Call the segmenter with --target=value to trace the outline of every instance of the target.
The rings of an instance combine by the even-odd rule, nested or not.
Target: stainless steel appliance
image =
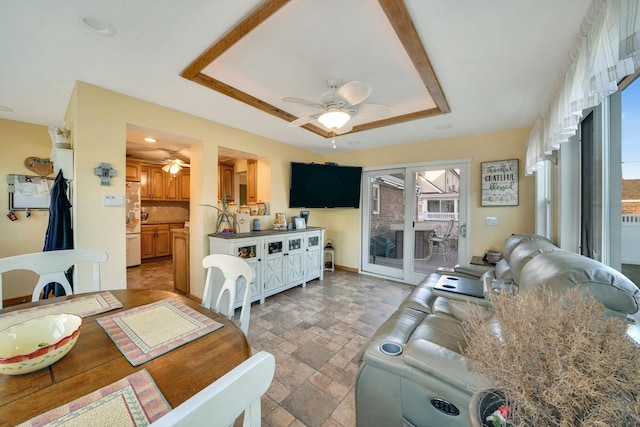
[[[141,264],[141,211],[140,182],[127,181],[126,184],[126,237],[127,241],[126,246],[126,261],[127,267],[137,266]]]

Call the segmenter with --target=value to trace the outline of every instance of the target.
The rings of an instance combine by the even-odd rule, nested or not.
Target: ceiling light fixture
[[[177,160],[174,160],[170,163],[165,165],[162,169],[164,172],[169,173],[173,175],[177,174],[182,168],[179,164]]]
[[[324,126],[329,129],[339,129],[345,125],[350,118],[349,114],[335,107],[329,108],[329,110],[318,117],[318,121]]]
[[[147,137],[143,139],[145,140],[144,141],[149,143],[153,143],[157,142],[156,139],[155,139],[151,137]]]

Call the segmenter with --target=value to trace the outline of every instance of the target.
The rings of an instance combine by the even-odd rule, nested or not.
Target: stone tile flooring
[[[355,410],[354,385],[360,359],[370,336],[389,317],[411,290],[413,286],[338,270],[334,272],[325,272],[324,281],[310,281],[305,288],[299,286],[266,299],[265,304],[254,303],[252,307],[248,339],[254,353],[263,349],[276,356],[276,371],[273,382],[262,401],[262,425],[268,427],[350,427],[355,426]],[[149,262],[128,270],[128,288],[171,289],[171,260]]]

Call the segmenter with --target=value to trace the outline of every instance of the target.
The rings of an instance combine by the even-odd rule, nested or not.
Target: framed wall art
[[[519,175],[518,159],[514,159],[481,163],[481,206],[519,206],[519,191],[518,187]]]

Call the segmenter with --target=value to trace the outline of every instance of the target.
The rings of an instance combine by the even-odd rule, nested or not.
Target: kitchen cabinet
[[[218,197],[221,201],[225,196],[227,201],[228,202],[234,201],[234,166],[230,164],[219,163],[219,171],[218,182],[219,186],[218,190]]]
[[[151,225],[143,224],[141,227],[141,258],[146,259],[171,255],[170,227],[169,224],[155,224]]]
[[[189,229],[179,228],[171,229],[172,247],[173,275],[174,289],[188,297],[190,292],[190,288],[189,283],[190,279],[189,250]]]
[[[135,159],[126,159],[126,170],[125,168],[126,181],[132,181],[139,182],[141,179],[141,160]]]
[[[283,231],[268,230],[222,236],[217,234],[209,234],[210,248],[210,253],[225,253],[240,256],[246,260],[251,266],[254,273],[254,278],[251,284],[251,302],[259,300],[263,304],[266,297],[299,285],[306,286],[306,282],[319,278],[323,279],[322,256],[321,246],[324,239],[324,228],[313,227],[305,230]],[[244,294],[238,288],[238,296]],[[240,304],[239,298],[236,303],[237,308]]]
[[[178,183],[178,201],[190,201],[190,171],[183,169],[179,175],[180,179]]]
[[[258,202],[257,189],[257,160],[247,160],[247,202]]]
[[[166,177],[165,194],[165,200],[172,201],[189,201],[190,195],[190,171],[183,169],[177,174],[173,175],[169,173],[165,173]]]
[[[165,173],[160,166],[142,164],[141,169],[141,177],[140,181],[141,185],[141,200],[154,200],[158,201],[165,200],[165,192],[166,180]]]

